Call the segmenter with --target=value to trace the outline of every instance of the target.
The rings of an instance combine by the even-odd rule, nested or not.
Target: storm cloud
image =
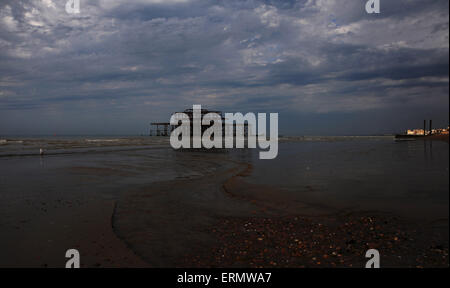
[[[200,104],[206,108],[235,112],[278,112],[280,116],[280,132],[290,134],[359,134],[390,133],[421,125],[423,120],[432,118],[436,126],[447,126],[449,114],[449,0],[430,1],[422,0],[381,1],[381,14],[366,14],[364,1],[346,0],[262,1],[150,0],[81,0],[81,14],[68,14],[65,10],[66,0],[2,0],[0,7],[0,134],[81,134],[90,133],[113,134],[133,134],[146,133],[150,121],[168,121],[171,113]]]

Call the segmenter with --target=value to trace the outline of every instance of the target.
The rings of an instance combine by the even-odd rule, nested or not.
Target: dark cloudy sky
[[[449,0],[381,0],[381,14],[365,13],[365,0],[236,1],[232,0],[81,0],[81,13],[73,16],[65,12],[65,0],[0,0],[0,134],[146,134],[149,121],[168,121],[171,113],[200,104],[204,107],[230,112],[279,112],[281,134],[364,134],[397,132],[405,128],[421,127],[424,119],[433,118],[435,126],[448,126],[449,117]]]

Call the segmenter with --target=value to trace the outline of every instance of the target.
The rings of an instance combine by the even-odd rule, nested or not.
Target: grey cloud
[[[22,111],[47,120],[50,110],[69,115],[64,120],[68,126],[74,127],[72,116],[90,111],[100,118],[110,111],[121,116],[114,121],[128,123],[119,127],[142,127],[142,123],[127,122],[126,114],[140,114],[132,119],[162,120],[157,118],[197,103],[228,110],[271,110],[288,115],[318,115],[362,112],[393,113],[407,104],[411,112],[422,106],[439,112],[437,123],[448,121],[448,96],[448,19],[448,1],[382,1],[382,14],[370,16],[364,12],[365,1],[211,1],[202,0],[180,1],[82,1],[81,15],[68,15],[64,10],[64,1],[53,1],[54,7],[46,6],[42,0],[0,2],[0,87],[0,134],[31,126],[8,121]]]

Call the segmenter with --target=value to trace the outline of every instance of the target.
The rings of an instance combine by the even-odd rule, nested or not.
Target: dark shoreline
[[[434,140],[443,141],[449,143],[449,134],[445,134],[425,135],[409,135],[397,134],[399,135],[395,135],[395,139],[398,140],[406,139],[429,140]]]
[[[367,206],[345,205],[327,201],[324,187],[304,180],[295,182],[294,193],[288,193],[275,182],[263,184],[253,179],[261,167],[246,154],[190,152],[151,149],[147,152],[133,149],[118,153],[75,154],[70,156],[27,157],[3,158],[4,163],[18,165],[4,166],[3,187],[7,188],[1,208],[2,231],[0,267],[64,267],[66,259],[63,255],[68,248],[78,248],[82,256],[81,267],[363,267],[366,260],[364,253],[369,248],[380,249],[382,267],[448,267],[448,218],[440,213],[436,216],[419,219],[408,218],[410,214],[389,214],[381,211],[393,211],[382,205]],[[297,177],[300,170],[287,171],[293,166],[270,166],[270,173],[290,173]],[[352,185],[339,187],[339,198],[347,191],[358,191],[360,181],[352,181]],[[306,167],[301,160],[305,154],[297,154],[295,165]],[[438,185],[440,195],[448,195],[448,189]],[[361,151],[349,149],[348,155],[360,155]],[[403,151],[403,145],[396,145],[389,140],[388,144]],[[448,148],[446,143],[435,143],[434,147]],[[448,165],[442,176],[448,182]],[[264,174],[271,179],[278,179],[272,174]],[[377,189],[393,188],[384,184]],[[421,187],[428,192],[436,188]],[[421,157],[423,141],[418,148]],[[309,192],[319,196],[311,198]],[[313,145],[307,142],[301,142],[306,146]],[[435,160],[441,154],[434,153]]]
[[[221,178],[208,176],[198,179],[163,182],[150,188],[132,193],[125,202],[119,203],[118,215],[114,215],[115,223],[115,232],[132,250],[152,267],[336,267],[364,267],[366,250],[374,248],[380,251],[383,267],[449,267],[448,250],[448,219],[444,219],[441,223],[430,223],[422,226],[403,218],[372,211],[327,211],[317,207],[289,205],[285,200],[276,197],[276,191],[245,183],[245,177],[251,173],[251,164],[242,164],[223,173]],[[223,201],[230,201],[231,209],[236,209],[236,213],[213,208],[209,209],[197,204],[184,202],[190,193],[208,193],[213,186],[219,189],[213,193],[220,193]],[[156,194],[165,194],[165,198],[176,199],[177,203],[163,204],[167,209],[156,208],[160,203]],[[169,222],[161,224],[153,217],[170,218]],[[185,193],[174,192],[183,189]],[[158,209],[156,215],[154,209]]]
[[[445,134],[447,135],[434,135],[426,136],[425,139],[428,140],[438,140],[443,141],[449,143],[449,134]]]

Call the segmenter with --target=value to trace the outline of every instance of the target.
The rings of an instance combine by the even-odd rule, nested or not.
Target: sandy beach
[[[374,248],[384,252],[383,267],[448,267],[448,220],[439,221],[419,228],[413,223],[397,217],[373,211],[354,213],[346,211],[332,211],[322,207],[312,207],[304,203],[293,203],[276,197],[277,191],[245,183],[245,176],[251,173],[251,166],[241,165],[237,168],[226,171],[219,177],[214,177],[215,185],[211,185],[211,176],[191,181],[186,180],[174,183],[159,183],[149,190],[138,191],[128,195],[118,207],[114,220],[114,228],[128,246],[153,267],[344,267],[364,267],[366,250]],[[196,202],[188,203],[191,193],[198,193],[202,198],[212,190],[216,191],[216,197],[220,197],[220,204],[206,205]]]
[[[231,152],[174,151],[165,147],[162,141],[133,140],[129,147],[125,143],[115,146],[114,142],[54,141],[48,145],[48,154],[44,156],[1,156],[0,247],[0,267],[65,267],[65,250],[74,248],[80,251],[82,267],[363,267],[366,260],[364,252],[371,248],[379,249],[383,267],[448,267],[448,206],[444,200],[448,195],[448,178],[438,178],[448,172],[448,163],[440,157],[448,152],[448,143],[436,142],[431,146],[420,142],[396,144],[387,138],[350,139],[322,139],[281,143],[281,158],[267,166],[253,159],[250,150]],[[416,173],[436,176],[432,186],[415,186]],[[373,174],[378,168],[390,162],[394,176]],[[33,141],[26,146],[26,151],[12,145],[13,154],[34,151]],[[395,195],[378,192],[373,187],[385,187]],[[405,159],[410,159],[408,174],[402,173]],[[336,167],[336,170],[324,170],[320,167]],[[10,155],[11,151],[4,150],[5,155]],[[64,146],[63,150],[51,145]]]
[[[111,201],[89,201],[89,203],[42,203],[42,212],[38,214],[36,218],[21,220],[13,226],[9,227],[2,226],[2,246],[10,249],[2,249],[2,256],[0,260],[0,267],[45,267],[60,268],[65,267],[66,260],[65,254],[69,246],[82,252],[81,267],[147,267],[146,263],[133,253],[114,233],[111,221],[114,211],[115,203]],[[50,205],[54,207],[46,208]]]

